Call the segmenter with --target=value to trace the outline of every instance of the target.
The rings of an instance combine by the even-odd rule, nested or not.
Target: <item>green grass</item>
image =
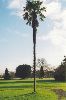
[[[58,95],[54,92],[51,90],[56,89],[64,89],[62,90],[66,91],[66,83],[64,82],[56,82],[52,79],[44,79],[40,80],[42,79],[37,79],[36,82],[36,93],[33,93],[33,79],[29,79],[25,80],[6,80],[8,81],[4,80],[0,80],[0,100],[58,100]],[[61,100],[66,100],[65,96],[64,98],[63,96]]]

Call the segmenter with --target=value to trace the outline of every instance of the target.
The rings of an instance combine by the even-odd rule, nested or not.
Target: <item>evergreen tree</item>
[[[40,68],[40,78],[43,78],[44,76],[44,71],[42,65]]]
[[[4,79],[7,80],[11,79],[10,75],[7,68],[5,70]]]

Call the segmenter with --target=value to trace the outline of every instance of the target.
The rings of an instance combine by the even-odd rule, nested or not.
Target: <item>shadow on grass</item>
[[[2,88],[6,89],[11,88],[11,89],[16,88],[14,89],[19,88],[17,89],[22,88],[30,88],[34,86],[31,85],[25,85],[21,86],[0,86],[0,89],[4,89]]]
[[[46,80],[41,79],[36,81],[38,82],[36,83],[43,83],[47,82],[52,83],[50,82],[54,83],[57,81],[53,80],[48,80],[50,79]]]
[[[24,83],[29,84],[33,83],[33,80],[12,80],[14,81],[8,80],[2,80],[4,81],[0,81],[0,84],[5,84],[3,85],[8,84],[20,84]],[[40,79],[35,81],[38,83],[50,83],[48,84],[53,83],[61,83],[59,82],[61,81],[56,81],[53,79]],[[62,83],[66,83],[66,82],[61,82]]]
[[[62,81],[56,81],[53,79],[49,79],[45,80],[41,79],[36,81],[38,82],[36,83],[66,83],[66,82]]]
[[[18,95],[19,96],[27,96],[36,95],[37,93],[32,92],[30,93],[29,93]],[[16,97],[15,95],[14,97]]]
[[[21,83],[33,83],[33,81],[23,81],[25,80],[21,81],[7,81],[3,80],[5,81],[0,81],[0,84],[10,84],[14,83],[12,84]]]
[[[18,95],[16,95],[12,97],[13,96],[6,96],[2,98],[2,96],[0,99],[4,99],[3,100],[5,99],[10,100],[14,99],[12,100],[19,100],[19,99],[22,100],[29,100],[25,97],[34,96],[37,94],[33,92],[31,92],[29,93]],[[20,98],[21,98],[22,99],[20,99]]]

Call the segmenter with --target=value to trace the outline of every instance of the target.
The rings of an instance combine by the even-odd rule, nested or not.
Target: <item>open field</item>
[[[36,93],[33,93],[33,79],[28,79],[26,80],[0,80],[0,100],[66,100],[66,93],[65,95],[66,91],[65,93],[66,89],[66,83],[62,82],[56,82],[52,79],[44,79],[40,80],[42,79],[37,79],[36,86],[37,84],[36,89]],[[64,92],[64,94],[60,92],[62,91],[60,90],[64,90],[61,92]],[[58,92],[59,89],[59,94]]]

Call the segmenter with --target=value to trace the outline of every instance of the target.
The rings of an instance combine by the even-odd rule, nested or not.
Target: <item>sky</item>
[[[33,49],[32,32],[32,28],[30,26],[26,25],[26,21],[23,20],[23,16],[22,16],[24,12],[23,11],[23,7],[25,6],[26,0],[0,0],[0,73],[4,72],[5,68],[8,68],[9,71],[14,71],[18,65],[24,64],[28,64],[33,65]],[[51,64],[49,65],[57,67],[61,62],[64,58],[64,55],[66,55],[66,0],[41,0],[39,1],[43,1],[43,5],[41,5],[46,7],[46,12],[43,12],[43,13],[46,17],[43,23],[39,19],[39,26],[37,30],[37,36],[36,53],[37,58],[45,58],[48,64]]]

